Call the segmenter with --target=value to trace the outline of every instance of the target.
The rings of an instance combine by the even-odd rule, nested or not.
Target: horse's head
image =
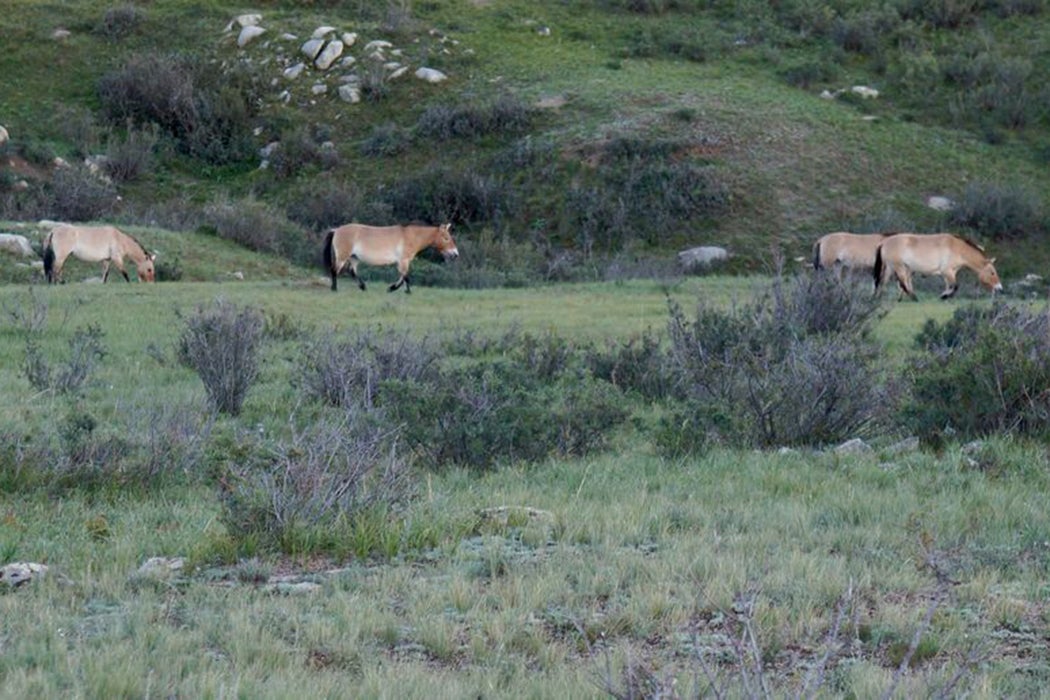
[[[451,223],[447,223],[439,226],[434,246],[444,257],[447,260],[456,258],[459,254],[454,240],[451,234]]]
[[[137,275],[140,282],[155,282],[155,264],[156,254],[150,254],[141,262],[136,265]]]
[[[996,258],[991,258],[984,264],[978,272],[978,279],[981,284],[992,292],[999,292],[1003,290],[1003,286],[1000,279],[994,264]]]

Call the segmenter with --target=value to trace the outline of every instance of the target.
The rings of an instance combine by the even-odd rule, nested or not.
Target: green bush
[[[250,308],[242,308],[220,299],[209,309],[198,307],[196,313],[187,319],[177,347],[178,357],[181,363],[195,370],[204,384],[209,401],[217,411],[235,416],[239,415],[248,391],[257,378],[259,371],[259,355],[266,321],[262,313]]]
[[[688,320],[677,305],[671,304],[669,371],[676,380],[676,394],[687,403],[685,410],[698,409],[694,417],[675,409],[658,433],[658,446],[672,454],[717,439],[735,446],[825,445],[867,433],[880,422],[887,400],[878,368],[878,347],[867,338],[877,309],[868,291],[839,283],[833,276],[807,275],[786,282],[780,278],[768,292],[757,295],[751,302],[726,312],[700,305],[694,320]],[[675,424],[683,424],[697,432],[697,438],[681,446],[666,433]]]
[[[959,308],[951,319],[941,324],[929,322],[918,337],[924,351],[914,360],[910,374],[910,394],[902,412],[902,423],[925,441],[935,444],[952,435],[969,438],[1001,433],[1046,436],[1050,428],[1050,311],[1035,312],[1028,308],[999,305],[989,312],[970,307]]]
[[[501,463],[520,461],[537,461],[554,454],[584,455],[601,446],[611,430],[626,419],[620,394],[604,382],[575,380],[546,383],[522,365],[513,362],[501,361],[447,369],[431,374],[423,383],[389,382],[383,387],[384,405],[392,419],[404,426],[404,440],[424,456],[423,465],[432,468],[459,465],[477,469],[489,469]]]
[[[1040,195],[1021,185],[979,181],[970,183],[956,199],[956,204],[950,214],[951,223],[972,229],[983,236],[997,240],[1008,240],[1039,236],[1046,233],[1048,225]]]
[[[118,201],[118,192],[112,183],[91,172],[88,168],[81,166],[57,168],[52,178],[49,188],[48,204],[50,209],[50,217],[59,220],[80,222],[104,219],[113,212]]]

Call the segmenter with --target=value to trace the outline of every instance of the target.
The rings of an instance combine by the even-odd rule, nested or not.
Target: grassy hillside
[[[842,229],[961,229],[982,239],[998,256],[1008,282],[1045,264],[1046,98],[1037,78],[1045,69],[1046,19],[1040,2],[967,6],[901,2],[873,10],[863,3],[750,5],[735,3],[572,3],[463,2],[322,4],[273,1],[259,7],[267,33],[242,49],[224,28],[240,11],[225,3],[165,1],[141,5],[12,3],[0,22],[10,48],[0,60],[5,109],[0,120],[13,134],[4,152],[26,159],[16,177],[33,168],[29,192],[13,191],[16,174],[3,175],[8,218],[46,218],[69,210],[51,183],[51,155],[76,162],[93,153],[119,154],[131,142],[152,154],[149,164],[99,197],[120,194],[121,202],[94,201],[88,215],[183,231],[205,227],[250,246],[309,263],[296,241],[342,220],[453,219],[472,265],[504,269],[523,265],[531,278],[604,275],[610,260],[664,258],[685,245],[722,244],[733,250],[735,270],[769,270],[773,246],[800,259],[818,233]],[[187,61],[196,107],[193,136],[180,126],[144,136],[148,120],[113,95],[113,78],[161,81],[136,60]],[[323,96],[312,93],[318,72],[291,81],[281,75],[305,38],[320,24],[359,34],[351,53],[365,95],[358,105],[338,100],[334,73]],[[411,72],[395,80],[370,64],[361,47],[372,39],[390,40]],[[236,231],[207,208],[217,202],[231,202],[255,213],[256,231]],[[977,206],[966,220],[925,207],[929,195],[945,195]],[[421,64],[444,70],[449,80],[432,86],[410,75]],[[260,170],[258,148],[281,142],[269,168]],[[881,91],[872,101],[849,94],[851,85],[870,85]],[[64,40],[50,38],[57,27],[72,32]],[[820,99],[824,90],[846,92],[835,99]]]

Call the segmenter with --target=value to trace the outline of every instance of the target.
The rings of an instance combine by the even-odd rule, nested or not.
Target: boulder
[[[326,25],[318,27],[314,30],[311,36],[315,39],[323,39],[327,35],[336,31],[335,27]]]
[[[31,245],[26,237],[18,234],[0,233],[0,250],[17,256],[26,257],[35,257],[36,255]]]
[[[358,84],[348,83],[338,87],[338,96],[345,102],[355,104],[361,102],[361,90]]]
[[[28,562],[15,562],[0,567],[0,584],[5,584],[12,588],[22,585],[30,581],[40,579],[47,575],[48,570],[48,566],[43,564]]]
[[[447,75],[436,69],[424,67],[421,67],[415,71],[415,76],[420,79],[433,84],[439,83],[447,79]]]
[[[344,48],[343,41],[335,40],[327,43],[321,51],[314,61],[314,65],[321,70],[326,70],[342,55]]]
[[[10,137],[7,129],[0,124],[0,145],[2,145],[8,141]]]
[[[324,47],[325,42],[321,39],[312,38],[303,43],[300,50],[305,57],[312,62],[316,59]]]
[[[236,17],[226,26],[225,31],[230,31],[237,27],[244,28],[257,25],[262,21],[262,15],[258,13],[251,13],[249,14],[242,14]]]
[[[873,99],[879,97],[879,91],[871,87],[860,85],[856,85],[851,88],[852,93],[864,99]]]
[[[243,48],[253,40],[265,33],[265,29],[257,25],[250,25],[242,28],[238,36],[237,43],[239,47]]]
[[[926,206],[937,211],[946,212],[952,210],[955,206],[953,201],[949,198],[944,196],[929,196],[926,201]]]
[[[283,74],[286,79],[293,80],[299,77],[299,76],[306,68],[306,63],[299,62],[287,68],[283,72]]]
[[[725,248],[717,246],[700,246],[678,252],[678,257],[679,263],[683,269],[688,270],[701,266],[705,266],[728,259],[728,253]]]

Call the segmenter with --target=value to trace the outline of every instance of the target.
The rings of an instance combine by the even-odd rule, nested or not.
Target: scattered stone
[[[15,562],[6,565],[0,568],[0,584],[5,584],[12,588],[20,586],[30,581],[40,579],[46,576],[48,572],[48,566],[43,564],[28,562]]]
[[[853,438],[835,447],[833,451],[838,454],[859,454],[871,452],[872,448],[863,440],[859,438]]]
[[[328,87],[323,83],[315,83],[311,88],[311,93],[314,95],[322,95],[327,93]]]
[[[678,257],[679,263],[683,269],[690,270],[700,266],[705,266],[728,259],[728,252],[725,248],[717,246],[700,246],[679,252]]]
[[[851,92],[859,96],[864,99],[873,99],[879,97],[879,91],[873,88],[861,85],[856,85],[851,88]]]
[[[946,212],[952,210],[956,204],[949,198],[944,196],[929,196],[926,201],[926,206],[937,211]]]
[[[448,76],[439,70],[426,67],[421,67],[415,71],[415,76],[420,79],[432,84],[439,83],[447,79]]]
[[[913,452],[917,451],[920,447],[920,439],[913,435],[885,448],[884,452],[889,455],[896,455],[904,453]]]
[[[245,28],[257,25],[262,21],[262,15],[258,13],[252,13],[248,14],[243,14],[236,17],[227,25],[224,31],[230,32],[237,27]]]
[[[305,63],[300,62],[287,68],[283,72],[283,74],[286,79],[293,80],[299,77],[306,67]]]
[[[231,277],[239,281],[243,281],[245,277],[243,272],[239,271],[234,271],[230,273]]]
[[[17,256],[26,257],[36,257],[34,250],[26,237],[18,234],[0,233],[0,250]]]
[[[381,52],[394,46],[391,42],[383,40],[373,40],[366,44],[364,48],[364,52],[369,54],[377,52]]]
[[[399,78],[403,75],[409,70],[409,66],[401,66],[393,71],[388,77],[389,80],[393,80]]]
[[[304,581],[300,582],[284,582],[261,585],[261,590],[268,593],[286,595],[302,595],[315,593],[321,590],[323,586],[315,582]]]
[[[343,43],[347,48],[352,47],[356,42],[359,34],[352,32],[345,32],[340,37]]]
[[[361,91],[358,85],[354,84],[346,84],[339,86],[337,91],[339,98],[345,102],[353,104],[359,103],[361,100]]]
[[[0,124],[0,146],[7,142],[10,138],[8,130]]]
[[[331,66],[342,54],[344,49],[344,45],[342,41],[336,40],[327,43],[314,61],[314,65],[321,70],[328,70]]]
[[[183,570],[185,563],[185,559],[181,557],[151,557],[137,571],[138,576],[163,579],[169,578]]]
[[[321,39],[314,38],[304,42],[300,49],[302,53],[311,62],[315,60],[324,47],[325,42]]]
[[[323,39],[327,35],[336,31],[335,27],[326,25],[318,27],[314,30],[311,36],[314,39]]]
[[[57,28],[52,32],[51,37],[52,39],[58,41],[65,40],[71,36],[71,31],[64,28]]]
[[[255,25],[245,26],[240,32],[238,36],[237,43],[240,48],[244,47],[252,41],[266,32],[265,28]]]

